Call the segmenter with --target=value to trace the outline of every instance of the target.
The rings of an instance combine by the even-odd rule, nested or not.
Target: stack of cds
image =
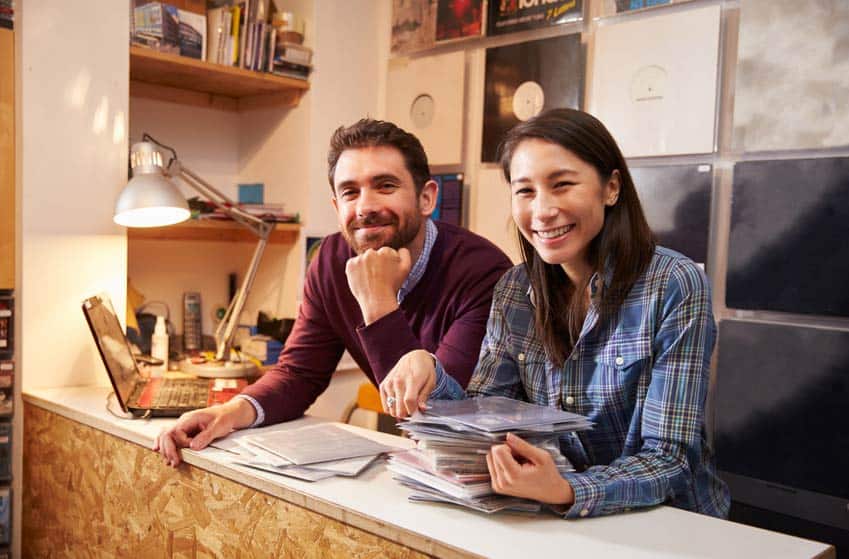
[[[447,502],[489,513],[505,510],[536,512],[541,506],[539,502],[494,494],[485,456],[492,446],[504,443],[508,433],[513,433],[533,445],[550,453],[559,471],[563,473],[573,470],[571,463],[560,453],[559,438],[564,434],[591,428],[592,424],[586,417],[560,410],[502,397],[483,397],[473,399],[453,401],[447,400],[431,401],[426,412],[417,413],[398,426],[418,443],[416,449],[392,454],[388,466],[397,480],[415,491],[410,497],[410,501]]]

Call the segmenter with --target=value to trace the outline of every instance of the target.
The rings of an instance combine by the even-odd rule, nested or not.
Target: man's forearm
[[[256,411],[253,405],[249,400],[242,398],[234,398],[222,406],[226,408],[226,412],[231,415],[233,422],[234,429],[241,429],[249,427],[255,422],[257,416]]]

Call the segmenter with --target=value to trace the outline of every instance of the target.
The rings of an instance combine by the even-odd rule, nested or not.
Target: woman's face
[[[527,139],[522,141],[514,151],[510,164],[512,211],[513,218],[519,230],[546,263],[563,265],[570,277],[575,279],[571,271],[583,271],[588,263],[588,249],[591,242],[600,232],[604,224],[605,206],[615,204],[619,194],[619,175],[616,171],[604,185],[595,168],[561,146],[541,139]]]

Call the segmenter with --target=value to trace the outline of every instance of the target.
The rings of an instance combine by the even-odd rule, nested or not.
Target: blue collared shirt
[[[438,234],[438,230],[433,220],[427,219],[425,226],[425,237],[422,251],[409,273],[397,294],[397,301],[399,305],[403,302],[404,298],[415,288],[423,276],[428,264],[430,256]],[[244,399],[251,403],[255,410],[256,414],[256,419],[249,427],[254,427],[261,424],[265,421],[265,413],[263,408],[255,398],[245,394],[241,394],[234,397]]]
[[[425,226],[425,237],[422,251],[412,268],[397,294],[397,303],[401,304],[406,296],[414,289],[423,276],[430,258],[430,254],[437,238],[438,230],[432,219],[427,219]]]
[[[578,341],[562,367],[549,362],[540,340],[534,335],[534,310],[525,269],[520,265],[508,272],[497,285],[478,364],[466,392],[437,364],[437,383],[431,398],[454,398],[501,395],[586,415],[596,424],[592,430],[563,437],[560,448],[579,471],[564,475],[574,490],[575,502],[565,513],[566,517],[596,516],[667,502],[674,506],[719,517],[727,516],[730,500],[728,489],[716,474],[714,457],[705,435],[705,407],[716,328],[711,309],[710,289],[704,273],[689,259],[673,251],[658,246],[648,268],[631,289],[615,318],[599,325],[597,309],[591,303]]]

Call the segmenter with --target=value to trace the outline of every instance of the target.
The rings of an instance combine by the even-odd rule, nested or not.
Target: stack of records
[[[493,494],[485,455],[493,445],[504,443],[508,433],[513,433],[531,444],[550,453],[560,473],[573,471],[572,464],[560,453],[559,438],[566,433],[588,429],[593,426],[586,417],[560,410],[502,397],[483,397],[460,401],[445,400],[431,401],[426,412],[417,413],[398,426],[418,443],[415,449],[390,455],[388,468],[396,475],[395,479],[414,490],[410,501],[448,502],[489,513],[505,510],[536,512],[542,507],[539,502]]]

